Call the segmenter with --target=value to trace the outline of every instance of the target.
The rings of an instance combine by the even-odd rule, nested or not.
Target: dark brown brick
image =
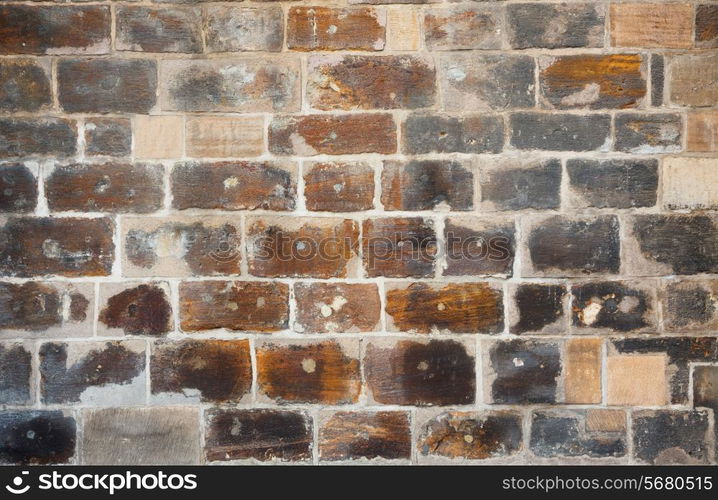
[[[202,35],[201,30],[202,22],[201,11],[197,8],[184,8],[180,7],[162,8],[118,5],[116,12],[116,33],[115,46],[117,50],[124,51],[157,52],[178,52],[193,53],[202,52]]]
[[[377,51],[383,50],[385,44],[386,30],[386,13],[373,8],[364,7],[350,8],[306,7],[291,7],[288,14],[287,37],[287,45],[289,49],[307,51],[336,50],[354,50]]]
[[[562,172],[560,160],[554,159],[529,161],[508,159],[494,162],[487,161],[480,164],[478,175],[480,189],[479,206],[482,210],[494,211],[492,210],[555,209],[560,208],[560,191]]]
[[[50,106],[52,102],[52,95],[49,71],[36,61],[28,59],[5,59],[0,62],[0,110],[13,112],[22,111],[36,111]]]
[[[709,446],[711,441],[709,431],[709,412],[705,410],[645,410],[633,413],[632,419],[634,432],[633,437],[634,454],[640,461],[658,465],[697,464],[705,464],[711,461]]]
[[[445,222],[445,241],[446,263],[443,273],[444,276],[479,275],[502,275],[509,278],[513,273],[513,265],[516,248],[514,220],[489,219],[467,216],[447,218]]]
[[[294,288],[294,294],[297,306],[295,330],[305,333],[346,332],[371,332],[380,330],[381,302],[376,284],[350,283],[329,283],[313,282],[313,283],[297,283]]]
[[[54,157],[64,157],[74,155],[76,151],[77,135],[76,121],[57,118],[0,118],[0,153],[8,158],[52,155]]]
[[[183,401],[191,401],[197,399],[202,402],[222,403],[231,402],[238,402],[249,393],[252,383],[252,373],[249,340],[184,340],[179,342],[163,341],[154,344],[150,361],[151,387],[152,395],[160,399],[167,397],[175,397]]]
[[[281,7],[248,8],[222,5],[210,5],[205,8],[206,24],[206,42],[208,52],[262,51],[271,52],[281,51],[284,37],[283,16]]]
[[[46,343],[41,345],[39,352],[40,388],[42,401],[46,404],[78,403],[103,405],[120,403],[128,405],[144,404],[146,396],[145,351],[145,342],[138,340],[132,341]]]
[[[380,458],[386,460],[411,459],[411,432],[409,414],[401,412],[380,411],[382,412],[337,412],[328,417],[322,422],[319,432],[319,452],[320,460],[325,461],[372,459]]]
[[[407,286],[399,284],[387,284],[386,300],[387,330],[421,333],[497,333],[503,330],[503,307],[501,290],[487,283],[413,283]]]
[[[374,170],[371,165],[363,162],[305,162],[303,166],[304,170],[304,175],[306,206],[308,210],[319,211],[346,212],[368,210],[373,209],[374,197]]]
[[[573,302],[572,300],[573,325],[580,328],[587,328],[597,331],[620,332],[639,331],[647,328],[654,329],[657,323],[655,305],[656,299],[654,290],[656,285],[650,282],[643,285],[630,282],[591,282],[580,284],[574,284],[572,288]]]
[[[21,163],[0,164],[0,191],[3,195],[0,198],[0,212],[13,212],[17,213],[26,212],[33,212],[37,203],[37,180],[34,174],[28,167]]]
[[[456,160],[412,160],[407,162],[392,160],[384,161],[382,176],[382,193],[381,200],[386,210],[403,210],[407,211],[430,210],[439,207],[445,206],[453,210],[471,210],[473,206],[473,174],[469,163]]]
[[[706,48],[714,48],[718,47],[718,5],[696,5],[695,24],[695,42],[697,47]]]
[[[504,144],[504,123],[502,117],[487,115],[469,115],[461,117],[418,113],[409,115],[402,127],[402,151],[409,154],[444,153],[498,153],[502,151]]]
[[[424,41],[429,50],[501,49],[502,35],[501,37],[503,12],[497,4],[483,4],[474,6],[454,6],[443,8],[426,10],[424,16]]]
[[[349,219],[330,218],[282,217],[258,217],[247,220],[247,227],[249,272],[255,276],[270,277],[278,277],[287,276],[325,278],[338,277],[356,277],[359,264],[358,249],[359,228],[356,222]]]
[[[507,5],[507,20],[508,38],[512,48],[518,49],[537,48],[547,48],[552,49],[563,48],[586,47],[596,48],[603,47],[604,41],[605,6],[598,4],[552,4],[528,3]]]
[[[49,208],[53,211],[93,211],[121,213],[125,212],[146,213],[158,210],[162,205],[163,195],[163,169],[161,165],[138,163],[133,164],[125,163],[108,162],[101,164],[71,164],[55,167],[45,181],[45,190]]]
[[[207,418],[206,457],[208,461],[221,461],[247,459],[253,459],[261,461],[303,461],[310,460],[312,455],[312,421],[309,416],[301,412],[266,409],[243,410],[237,409],[209,409],[206,414]]]
[[[101,289],[100,303],[104,305],[99,314],[99,321],[106,329],[106,334],[111,334],[120,328],[125,335],[138,335],[161,336],[165,335],[173,329],[172,313],[168,285],[161,283],[151,283],[135,285],[131,283],[113,284],[101,284]]]
[[[73,277],[84,276],[103,276],[111,273],[115,250],[113,241],[114,223],[108,218],[45,218],[13,218],[7,219],[0,230],[0,275],[8,276],[27,277],[49,274]]]
[[[570,198],[568,202],[571,206],[581,208],[588,207],[625,209],[639,207],[650,207],[655,206],[657,200],[658,180],[658,161],[654,159],[611,160],[575,159],[567,161],[567,170],[570,187]]]
[[[715,412],[718,408],[718,366],[704,366],[698,365],[693,368],[693,399],[695,407],[705,407],[713,409]]]
[[[423,455],[437,456],[453,459],[467,459],[472,460],[511,456],[522,450],[522,415],[517,412],[503,411],[499,412],[443,412],[422,425],[418,443],[419,452]]]
[[[279,155],[313,156],[320,154],[350,154],[373,153],[391,154],[397,151],[396,125],[390,114],[352,114],[350,115],[326,115],[280,116],[274,118],[269,125],[269,152]]]
[[[432,340],[424,342],[407,340],[389,341],[377,341],[367,344],[364,360],[365,379],[373,401],[382,404],[432,406],[461,405],[474,403],[475,398],[475,376],[473,350],[470,345],[452,340]]]
[[[75,53],[102,54],[110,51],[110,7],[98,5],[88,6],[46,6],[12,5],[6,4],[0,7],[0,53],[7,54],[19,53],[24,54],[70,54]]]
[[[21,405],[33,403],[32,396],[35,388],[31,388],[32,374],[32,357],[31,346],[20,343],[2,343],[0,346],[0,404],[7,405]]]
[[[493,404],[516,404],[557,403],[558,379],[562,372],[560,348],[556,342],[526,340],[504,340],[490,343],[485,358],[487,392]]]
[[[667,331],[680,333],[697,331],[701,332],[718,331],[718,282],[714,280],[671,280],[666,283],[661,293],[663,326]]]
[[[531,433],[530,448],[532,453],[539,457],[585,457],[596,458],[621,457],[627,455],[628,447],[625,431],[619,432],[593,431],[589,429],[587,411],[552,410],[533,411],[531,418]]]
[[[155,61],[140,59],[66,59],[58,62],[58,93],[59,103],[66,112],[127,113],[147,113],[156,103],[157,70]]]
[[[269,162],[182,162],[175,165],[172,170],[171,181],[173,196],[173,207],[180,210],[195,208],[231,210],[261,209],[282,211],[294,209],[296,194],[296,174],[294,164]]]
[[[123,219],[123,273],[127,276],[203,276],[240,274],[241,248],[240,223],[238,219],[216,216],[203,216],[201,217],[174,217],[148,218],[127,217]]]
[[[509,331],[514,334],[533,333],[565,333],[567,329],[566,314],[568,298],[566,286],[562,284],[532,283],[520,283],[511,293],[511,306]]]
[[[85,121],[84,133],[85,143],[85,153],[90,156],[127,156],[131,154],[132,140],[131,124],[129,119],[117,118],[92,118]]]
[[[511,143],[516,149],[525,150],[575,151],[607,151],[610,145],[611,117],[606,114],[583,115],[532,113],[515,113],[510,116]]]
[[[542,104],[547,107],[559,109],[581,108],[590,109],[615,108],[621,109],[639,106],[643,101],[647,91],[645,74],[646,65],[641,55],[633,54],[614,54],[610,55],[574,55],[542,58],[539,62],[540,73],[539,78]]]
[[[327,110],[340,109],[344,110],[361,109],[393,109],[397,108],[414,109],[432,106],[435,98],[435,71],[431,60],[417,56],[402,55],[398,56],[339,56],[312,56],[308,64],[309,78],[307,85],[307,97],[310,104],[314,109]]]
[[[305,403],[331,405],[357,403],[361,389],[361,377],[359,365],[359,343],[353,339],[340,341],[279,343],[265,343],[258,347],[256,353],[257,365],[258,391],[264,397],[280,403]]]
[[[615,116],[615,134],[616,138],[615,149],[619,151],[641,154],[647,154],[677,152],[682,151],[682,139],[683,123],[681,115],[675,114],[620,114]]]
[[[282,330],[288,327],[289,307],[288,303],[289,295],[288,285],[281,283],[263,282],[217,281],[184,282],[179,287],[181,328],[185,331],[197,331],[223,328],[231,330],[266,332]]]
[[[7,410],[0,413],[0,440],[3,444],[0,448],[0,463],[6,464],[29,465],[61,464],[70,462],[75,454],[76,432],[76,421],[68,412],[57,410],[50,411],[44,410],[20,411]]]
[[[621,259],[620,254],[619,223],[617,217],[607,215],[590,218],[557,216],[535,219],[529,223],[527,229],[529,262],[524,262],[525,276],[579,276],[598,273],[615,274],[619,272]]]
[[[368,219],[364,221],[362,233],[363,258],[365,269],[369,277],[432,277],[434,273],[434,265],[437,255],[437,239],[432,220],[415,217],[397,218]]]

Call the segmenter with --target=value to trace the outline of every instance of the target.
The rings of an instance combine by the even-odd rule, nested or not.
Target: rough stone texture
[[[573,283],[572,288],[572,310],[573,314],[572,323],[574,327],[583,331],[612,333],[619,332],[639,332],[643,330],[654,330],[657,324],[656,313],[655,283],[651,282],[640,283],[632,282],[611,282],[596,281],[585,283]]]
[[[85,153],[90,156],[127,156],[131,153],[132,143],[132,132],[130,120],[119,118],[92,118],[85,121],[84,131]]]
[[[702,112],[688,113],[687,151],[714,152],[718,151],[718,112],[712,111],[706,111]]]
[[[572,207],[579,208],[609,208],[626,209],[640,207],[651,207],[656,205],[659,185],[659,174],[658,161],[654,159],[615,160],[575,159],[568,160],[566,169],[569,179],[570,191],[567,200]]]
[[[426,47],[430,50],[494,49],[501,49],[501,28],[502,24],[501,13],[498,6],[489,4],[468,7],[462,6],[427,10],[424,19],[424,34]]]
[[[348,212],[368,210],[374,208],[374,193],[375,189],[374,176],[374,170],[371,165],[363,162],[305,162],[303,166],[304,170],[304,192],[307,210],[327,212]]]
[[[287,36],[287,45],[289,49],[304,51],[331,50],[351,50],[380,51],[385,48],[386,28],[386,11],[367,7],[347,8],[313,7],[291,7],[288,13]]]
[[[25,411],[7,410],[0,413],[0,463],[19,465],[41,465],[69,463],[75,457],[76,434],[76,421],[69,412],[58,410],[31,410]]]
[[[514,148],[522,150],[577,151],[604,151],[608,149],[611,121],[610,116],[603,114],[583,115],[563,114],[517,113],[510,116],[510,126],[513,132],[511,138],[511,144]]]
[[[661,107],[664,103],[665,77],[665,60],[663,56],[658,54],[651,54],[651,106]]]
[[[31,169],[24,164],[19,163],[0,164],[0,190],[3,195],[0,199],[0,212],[6,213],[9,212],[13,213],[32,212],[35,208],[37,202],[38,192],[38,185],[37,180]]]
[[[718,47],[718,6],[712,5],[696,5],[695,26],[695,43],[697,47],[706,48],[714,48]]]
[[[83,450],[82,459],[83,464],[100,465],[189,465],[198,464],[200,455],[199,442],[199,410],[195,408],[186,408],[156,407],[154,408],[112,408],[87,410],[83,411],[83,429],[81,445]]]
[[[512,4],[507,7],[507,28],[509,32],[508,36],[511,47],[516,49],[539,48],[554,49],[558,48],[589,47],[594,48],[603,47],[604,41],[604,31],[605,7],[599,4],[537,4]]]
[[[682,150],[682,139],[683,123],[680,115],[674,114],[620,114],[615,117],[615,127],[616,141],[614,146],[616,150],[631,153],[643,154],[677,152]]]
[[[718,330],[718,283],[714,280],[669,280],[660,293],[664,327],[667,331],[679,333],[684,332],[702,331],[706,332]]]
[[[620,3],[611,5],[610,19],[611,41],[612,45],[619,47],[691,48],[692,44],[693,8],[690,4]]]
[[[679,105],[697,107],[713,107],[718,99],[718,54],[708,51],[701,54],[689,54],[677,55],[670,58],[670,71],[669,75],[670,85],[670,98],[672,102]]]
[[[174,52],[195,53],[202,52],[201,11],[197,8],[186,8],[176,7],[171,9],[137,6],[119,6],[116,12],[116,37],[115,46],[117,50],[148,52]]]
[[[694,210],[707,209],[712,210],[718,207],[718,195],[715,188],[718,184],[718,158],[701,158],[674,157],[663,160],[663,177],[662,198],[664,207],[670,210],[677,209],[689,209]]]
[[[540,410],[532,413],[531,418],[531,433],[530,448],[532,453],[539,457],[588,457],[592,458],[621,457],[627,454],[628,446],[624,432],[593,431],[587,428],[587,413],[582,411],[556,410]]]
[[[32,59],[8,59],[0,61],[0,110],[13,112],[22,111],[32,112],[49,107],[52,99],[51,92],[51,85],[48,68]]]
[[[560,283],[524,283],[516,286],[510,293],[509,312],[510,321],[509,331],[516,334],[533,333],[565,333],[567,326],[567,313],[568,297],[566,286]]]
[[[318,282],[310,283],[296,283],[294,290],[294,295],[297,307],[295,330],[303,333],[364,332],[371,332],[380,330],[381,301],[376,284],[346,283],[322,283]]]
[[[43,156],[51,156],[61,158],[74,155],[76,151],[77,131],[76,121],[59,118],[0,118],[0,154],[8,158]]]
[[[431,114],[410,114],[402,126],[403,152],[411,154],[440,153],[499,153],[504,148],[504,124],[501,117],[488,115],[470,115],[461,117]]]
[[[709,459],[706,442],[709,438],[708,429],[708,412],[696,410],[648,410],[635,412],[633,416],[634,436],[634,453],[639,460],[649,463],[663,465],[688,464],[696,464],[707,463]]]
[[[258,51],[277,52],[281,50],[283,41],[283,16],[281,7],[266,7],[261,9],[226,6],[211,5],[205,8],[206,24],[206,43],[208,52],[225,52]]]
[[[319,456],[321,461],[330,461],[366,459],[406,460],[411,458],[411,432],[409,416],[406,412],[338,412],[326,417],[319,430]]]
[[[383,276],[388,277],[431,277],[434,273],[434,263],[437,251],[437,236],[434,229],[432,220],[418,217],[397,218],[385,218],[369,219],[365,221],[362,228],[363,240],[363,256],[366,273],[371,277]]]
[[[120,331],[125,335],[143,335],[156,337],[165,335],[173,330],[171,295],[168,284],[163,282],[141,284],[129,282],[120,284],[106,283],[101,285],[98,299],[101,305],[99,316],[98,332],[108,335],[117,335]]]
[[[22,405],[31,403],[32,364],[32,357],[31,346],[20,343],[2,343],[0,346],[0,404],[7,405]]]
[[[505,159],[494,161],[483,161],[479,162],[479,206],[482,211],[532,209],[536,210],[549,209],[558,209],[560,205],[561,164],[559,160],[532,160]]]
[[[516,241],[514,224],[512,220],[491,219],[470,217],[452,217],[445,220],[445,240],[446,264],[443,272],[444,276],[485,275],[503,276],[508,277],[513,274],[513,267],[516,250]]]

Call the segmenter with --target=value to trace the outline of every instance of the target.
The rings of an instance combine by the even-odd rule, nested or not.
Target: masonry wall
[[[10,463],[160,463],[393,461],[398,464],[461,461],[524,463],[716,463],[718,387],[718,3],[534,2],[317,2],[87,1],[83,2],[1,2],[0,23],[0,461]]]

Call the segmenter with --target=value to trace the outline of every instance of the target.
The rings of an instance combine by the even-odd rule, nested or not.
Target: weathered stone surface
[[[534,333],[565,333],[567,324],[566,315],[568,297],[565,284],[557,283],[521,283],[510,292],[510,324],[509,328],[510,332],[515,334]]]
[[[664,102],[665,72],[665,61],[663,56],[658,54],[651,54],[651,105],[658,107],[663,106]]]
[[[498,161],[484,160],[480,161],[478,170],[479,188],[479,208],[483,211],[505,210],[542,209],[556,209],[560,208],[561,164],[560,160],[522,160],[507,159]]]
[[[573,208],[613,208],[624,209],[640,207],[651,207],[656,205],[659,180],[657,159],[644,159],[628,160],[618,159],[612,160],[572,159],[567,162],[566,166],[570,188],[566,201]]]
[[[707,410],[647,410],[634,412],[632,420],[634,433],[633,443],[635,457],[642,461],[657,465],[696,464],[707,463],[710,459],[708,451],[709,433],[709,416]]]
[[[644,406],[663,406],[668,404],[667,356],[663,354],[650,354],[648,355],[632,355],[608,356],[606,361],[607,379],[607,393],[606,400],[609,405]]]
[[[109,6],[96,5],[90,6],[47,6],[15,5],[7,4],[0,6],[0,54],[71,54],[75,53],[94,54],[102,54],[110,51],[110,30],[111,18]]]
[[[435,98],[435,71],[432,60],[419,56],[383,56],[327,55],[325,56],[313,56],[309,59],[308,66],[307,98],[311,107],[318,110],[387,109],[404,108],[408,110],[432,106]]]
[[[150,361],[151,392],[153,397],[161,401],[165,400],[183,402],[195,401],[217,403],[239,402],[251,391],[252,378],[249,340],[184,340],[179,342],[173,341],[161,341],[154,344]]]
[[[522,450],[522,416],[517,412],[504,411],[498,412],[454,412],[442,413],[424,423],[418,441],[419,452],[423,455],[460,459],[477,460],[511,456]]]
[[[309,51],[330,50],[354,50],[379,51],[384,49],[386,34],[386,11],[366,7],[352,8],[307,7],[301,7],[289,8],[287,30],[287,47],[293,50]]]
[[[205,8],[206,37],[207,51],[214,52],[259,51],[276,52],[281,51],[283,40],[283,16],[281,7],[248,8],[222,5],[211,5]]]
[[[146,393],[145,354],[145,342],[137,340],[131,341],[95,342],[69,342],[45,343],[40,346],[39,352],[40,390],[43,403],[48,404],[78,403],[96,405],[140,404],[145,402]]]
[[[151,218],[127,217],[123,219],[122,228],[123,261],[122,267],[124,276],[167,276],[172,277],[240,274],[241,246],[240,223],[238,219],[216,216],[204,216],[200,217],[173,217]]]
[[[621,410],[607,409],[591,409],[586,411],[586,424],[585,426],[587,431],[620,432],[625,431],[627,426],[625,411]]]
[[[434,264],[437,252],[437,237],[433,225],[433,220],[416,217],[410,217],[398,218],[384,218],[368,219],[364,221],[362,230],[363,260],[367,275],[371,277],[383,276],[388,277],[431,277],[434,273]]]
[[[28,344],[16,343],[0,343],[0,404],[7,405],[23,405],[32,403],[32,396],[34,393],[34,387],[30,386],[33,381],[32,370],[32,346]]]
[[[524,262],[524,276],[551,276],[555,277],[572,276],[579,276],[598,273],[615,274],[619,272],[621,259],[620,254],[619,222],[617,217],[609,215],[589,217],[576,217],[554,216],[530,219],[526,221],[526,229],[529,259]]]
[[[305,162],[303,166],[304,176],[304,190],[306,209],[314,211],[346,212],[368,210],[374,208],[374,168],[366,162]]]
[[[84,129],[85,153],[90,156],[126,156],[130,155],[132,147],[132,133],[130,120],[122,118],[92,118],[86,120]]]
[[[695,407],[706,407],[714,410],[718,409],[718,366],[704,366],[698,365],[694,367],[693,378],[693,401]]]
[[[225,281],[207,281],[203,282],[185,282],[180,285],[180,314],[182,331],[198,331],[225,328],[230,330],[268,332],[285,329],[288,325],[289,308],[288,303],[289,293],[288,286],[284,283]]]
[[[199,463],[200,453],[199,411],[195,408],[182,408],[156,407],[154,408],[113,408],[84,410],[82,417],[83,427],[81,446],[82,446],[82,460],[85,465],[193,465]]]
[[[718,151],[718,112],[714,111],[701,111],[688,114],[687,141],[687,151],[712,152]]]
[[[680,115],[676,114],[618,114],[615,119],[615,132],[616,138],[615,149],[619,151],[642,154],[677,152],[682,150],[682,139],[683,123]]]
[[[430,406],[436,405],[440,406],[472,404],[475,400],[476,381],[473,343],[462,342],[453,340],[428,340],[424,341],[379,339],[368,342],[364,359],[364,376],[370,392],[370,401],[383,404]]]
[[[160,52],[174,52],[197,53],[202,52],[202,13],[199,8],[185,8],[181,7],[163,8],[125,5],[118,5],[116,12],[116,24],[115,49],[122,51]]]
[[[298,59],[287,57],[247,57],[243,56],[230,59],[195,60],[165,60],[160,62],[161,87],[160,105],[163,110],[180,111],[253,112],[299,111],[300,72]]]
[[[286,276],[324,278],[339,277],[354,277],[358,274],[359,261],[358,250],[359,226],[354,220],[337,218],[277,217],[255,217],[247,219],[247,243],[249,271],[252,275],[264,277],[281,277]]]
[[[399,6],[387,8],[387,35],[386,48],[390,50],[419,50],[421,43],[421,28],[422,24],[418,11],[413,9],[409,9]]]
[[[683,274],[714,273],[718,268],[718,228],[715,218],[709,215],[677,215],[634,215],[628,222],[627,227],[630,231],[624,245],[632,251],[626,259],[626,271],[631,275]]]
[[[483,115],[454,116],[422,113],[409,115],[402,126],[402,151],[409,154],[442,153],[499,153],[504,147],[504,122],[500,116]]]
[[[297,307],[294,329],[303,333],[358,332],[371,332],[380,330],[381,302],[376,284],[350,283],[327,283],[313,282],[311,283],[297,283],[294,287],[294,295]]]
[[[718,6],[709,4],[705,5],[697,5],[695,17],[695,46],[702,48],[714,48],[718,47]]]
[[[714,280],[669,280],[661,292],[663,325],[666,331],[679,333],[686,332],[705,332],[718,330],[718,283]]]
[[[626,108],[640,106],[647,92],[646,76],[646,64],[641,55],[633,54],[614,54],[612,55],[572,55],[552,57],[543,57],[539,59],[540,102],[545,107],[559,109],[581,108],[585,109]]]
[[[446,263],[443,273],[444,276],[479,275],[498,275],[509,277],[513,274],[513,266],[516,249],[516,243],[514,221],[495,218],[488,219],[469,216],[467,217],[453,217],[445,219],[445,241]]]
[[[337,412],[324,417],[319,430],[319,454],[320,460],[325,461],[372,459],[380,458],[385,460],[410,459],[412,443],[409,413],[401,412],[380,411],[382,412]]]
[[[454,6],[443,8],[426,10],[424,17],[424,35],[426,47],[430,50],[494,49],[501,49],[502,13],[498,5],[490,4],[473,6]]]
[[[222,461],[248,459],[253,459],[264,462],[269,461],[305,461],[312,458],[312,419],[306,414],[301,412],[267,409],[244,410],[240,409],[211,409],[206,412],[207,425],[205,450],[207,461]]]
[[[603,47],[605,11],[605,6],[596,4],[548,4],[535,3],[531,4],[511,4],[507,6],[507,20],[508,38],[512,48],[518,49],[535,48],[546,48],[553,49],[560,48],[589,47],[594,48]]]
[[[531,421],[531,434],[530,449],[533,454],[540,457],[583,457],[597,458],[620,457],[627,455],[628,447],[625,432],[596,432],[588,429],[586,411],[554,410],[541,410],[532,412]]]
[[[92,334],[92,312],[94,308],[94,288],[92,283],[44,282],[29,281],[23,284],[0,282],[0,335],[4,337],[23,338],[66,336],[69,330],[73,336],[88,336]]]
[[[98,299],[102,307],[99,314],[98,334],[117,335],[119,330],[125,335],[134,335],[163,336],[173,330],[172,310],[169,287],[167,283],[142,283],[131,282],[118,284],[112,283],[101,283],[100,288],[100,294]]]
[[[60,158],[74,155],[76,151],[77,133],[76,121],[57,118],[0,118],[0,154],[7,158],[42,156],[50,155],[56,158]]]
[[[48,107],[52,101],[51,83],[48,69],[36,60],[26,59],[5,59],[0,62],[0,110],[12,112],[23,111],[32,112]]]
[[[173,207],[179,210],[195,208],[208,209],[235,210],[259,209],[284,211],[294,209],[296,194],[296,168],[293,163],[283,162],[183,162],[175,164],[171,172],[172,200]]]
[[[271,121],[269,127],[269,149],[271,153],[279,155],[313,156],[320,154],[328,155],[374,153],[391,154],[397,151],[396,125],[391,114],[355,114],[344,115],[277,116]]]
[[[511,145],[517,149],[524,150],[581,151],[607,151],[609,147],[611,122],[610,116],[605,114],[582,115],[566,114],[518,113],[510,115],[510,127],[512,131]]]
[[[27,164],[17,163],[8,163],[0,165],[0,192],[2,192],[2,197],[0,197],[0,212],[10,212],[14,213],[33,212],[37,203],[38,189],[36,176],[37,168],[29,169]]]
[[[34,218],[12,217],[5,220],[0,230],[0,275],[6,276],[27,277],[42,275],[61,275],[70,277],[87,276],[103,276],[111,273],[115,249],[113,241],[114,222],[107,218],[56,218],[44,217]]]
[[[388,283],[386,296],[387,330],[420,333],[448,332],[453,333],[497,333],[503,330],[503,307],[501,290],[487,283],[456,283],[452,284],[430,283],[393,284]]]
[[[565,372],[564,393],[564,402],[568,404],[600,404],[602,400],[602,340],[597,338],[573,338],[566,341],[564,360]]]
[[[156,115],[150,116],[140,115],[134,117],[134,152],[136,158],[145,159],[154,159],[177,158],[184,156],[184,117],[177,115]]]
[[[696,210],[707,209],[711,210],[718,208],[718,159],[714,158],[671,157],[664,160],[663,165],[663,173],[662,199],[665,209],[687,209]]]
[[[403,210],[407,211],[428,210],[443,207],[459,211],[471,210],[473,206],[473,175],[470,162],[455,160],[415,160],[407,161],[388,160],[383,163],[382,178],[382,190],[381,201],[385,210]]]
[[[439,66],[439,78],[443,96],[442,105],[446,111],[461,111],[469,109],[473,111],[502,110],[509,108],[525,108],[534,106],[534,59],[527,56],[468,54],[459,54],[442,55]]]
[[[214,158],[258,156],[264,152],[264,118],[260,116],[235,118],[229,117],[212,116],[210,117],[187,117],[186,122],[186,148],[187,156],[197,158]]]
[[[611,42],[613,46],[624,47],[690,48],[692,44],[693,16],[693,7],[686,3],[679,4],[667,3],[621,3],[611,5],[610,22]]]
[[[332,405],[357,403],[361,390],[361,377],[359,363],[359,343],[355,340],[341,340],[343,341],[266,342],[256,348],[258,391],[263,398],[280,403],[302,403]]]
[[[492,404],[518,404],[551,403],[557,402],[558,379],[562,372],[559,344],[554,342],[527,340],[510,340],[508,341],[494,341],[488,344],[485,354],[485,374],[487,375],[484,379],[486,397]]]
[[[573,313],[572,324],[579,329],[589,329],[593,332],[632,332],[655,328],[657,323],[655,290],[656,284],[652,282],[642,283],[623,281],[576,283],[572,285],[572,292],[573,298],[572,305]]]
[[[57,166],[49,172],[45,180],[45,192],[50,210],[54,211],[123,212],[147,213],[156,211],[161,207],[163,199],[163,178],[164,172],[162,166],[143,163],[128,163],[109,162],[92,164],[69,164]]]
[[[0,464],[35,465],[61,464],[70,462],[75,455],[76,431],[76,421],[68,412],[57,410],[50,411],[44,410],[20,411],[7,410],[0,413]]]
[[[699,54],[687,54],[677,55],[670,58],[670,71],[669,78],[670,98],[673,103],[686,106],[701,107],[712,107],[718,100],[718,54],[711,51]]]

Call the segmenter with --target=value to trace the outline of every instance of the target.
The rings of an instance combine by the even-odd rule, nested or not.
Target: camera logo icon
[[[6,485],[6,489],[11,493],[16,494],[24,494],[30,489],[30,485],[22,486],[24,481],[23,475],[29,475],[29,471],[22,471],[20,476],[14,477],[12,481],[12,485]]]

